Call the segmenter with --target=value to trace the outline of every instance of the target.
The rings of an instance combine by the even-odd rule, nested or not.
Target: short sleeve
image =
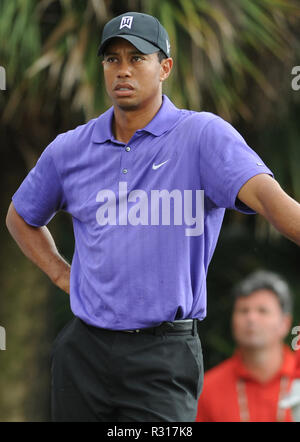
[[[38,227],[48,224],[55,214],[65,206],[65,200],[60,178],[56,169],[51,153],[51,143],[44,151],[38,160],[35,166],[28,174],[15,193],[12,198],[15,208],[19,215],[30,225]]]
[[[264,173],[273,176],[272,171],[266,166],[262,160],[247,144],[243,138],[235,128],[220,117],[216,117],[209,122],[203,130],[200,149],[200,168],[201,178],[204,194],[207,196],[219,207],[234,209],[244,213],[255,213],[254,211],[238,200],[237,195],[242,186],[251,178],[256,175]]]

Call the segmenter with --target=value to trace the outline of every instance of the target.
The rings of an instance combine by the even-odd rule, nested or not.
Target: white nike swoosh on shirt
[[[159,168],[163,165],[169,161],[169,159],[161,163],[156,165],[157,164],[153,163],[152,168],[154,170],[158,169]]]

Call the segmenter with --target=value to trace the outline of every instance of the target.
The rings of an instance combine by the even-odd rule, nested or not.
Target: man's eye
[[[142,57],[137,55],[138,56],[134,56],[133,59],[134,61],[138,61],[142,60]]]
[[[116,59],[116,57],[107,57],[106,61],[110,63],[115,61]]]
[[[260,307],[258,310],[260,314],[264,314],[265,315],[269,313],[269,312],[268,308],[264,307]]]

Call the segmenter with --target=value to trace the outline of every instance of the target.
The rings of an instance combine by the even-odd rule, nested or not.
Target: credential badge
[[[120,24],[120,28],[118,29],[123,29],[121,28],[128,27],[126,28],[131,29],[132,24],[133,20],[133,16],[123,16]]]

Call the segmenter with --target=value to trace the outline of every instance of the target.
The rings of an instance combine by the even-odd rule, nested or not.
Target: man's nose
[[[259,315],[257,311],[253,310],[249,310],[246,315],[246,319],[248,322],[249,323],[254,323],[259,319]]]
[[[131,71],[130,64],[126,61],[125,60],[121,62],[119,66],[118,74],[117,74],[119,78],[127,77],[131,76]]]

